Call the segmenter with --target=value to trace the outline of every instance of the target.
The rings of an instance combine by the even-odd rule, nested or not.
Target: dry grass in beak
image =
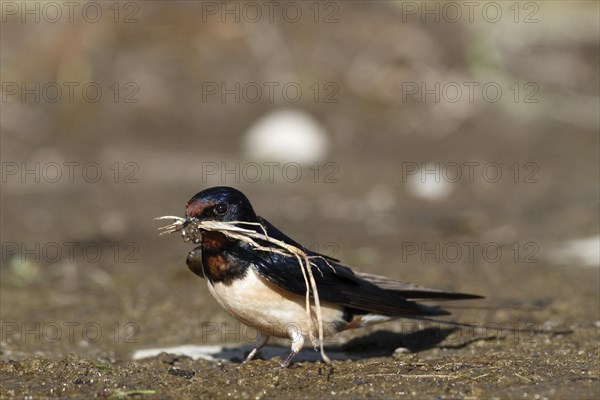
[[[316,311],[318,334],[318,343],[322,358],[328,364],[330,360],[324,351],[323,344],[324,343],[322,314],[317,286],[313,275],[311,265],[319,270],[317,265],[310,262],[310,258],[321,258],[331,267],[326,259],[320,256],[309,256],[301,249],[276,239],[269,237],[265,229],[261,224],[241,221],[222,222],[218,221],[199,221],[193,218],[187,219],[175,216],[156,217],[155,220],[166,220],[171,219],[175,222],[159,228],[161,236],[181,231],[184,241],[192,241],[199,244],[201,237],[201,230],[220,232],[228,238],[241,241],[246,243],[256,250],[270,252],[296,258],[304,278],[306,287],[306,312],[311,322],[310,290],[312,290]],[[237,225],[251,225],[261,227],[261,233]],[[260,240],[270,243],[274,247],[266,247],[260,244],[255,240]],[[316,347],[315,340],[311,330],[310,339]]]

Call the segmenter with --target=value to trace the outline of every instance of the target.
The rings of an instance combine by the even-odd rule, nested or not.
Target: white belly
[[[219,282],[212,284],[209,280],[208,287],[210,292],[220,305],[241,322],[258,330],[269,336],[289,338],[291,330],[300,331],[305,338],[311,332],[316,335],[317,324],[315,307],[313,305],[310,319],[306,313],[305,304],[305,297],[288,292],[261,278],[251,267],[244,278],[232,280],[226,284]],[[321,303],[321,310],[323,319],[325,336],[332,336],[348,324],[343,319],[343,312],[340,308],[327,303]]]

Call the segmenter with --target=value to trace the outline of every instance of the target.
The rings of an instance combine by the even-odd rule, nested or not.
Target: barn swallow
[[[207,280],[208,289],[217,302],[234,317],[243,323],[257,330],[256,345],[244,362],[250,361],[272,336],[291,339],[291,353],[280,365],[285,368],[302,348],[306,337],[316,337],[316,321],[314,304],[310,318],[306,312],[306,283],[296,257],[273,252],[259,251],[245,242],[229,238],[217,231],[200,230],[200,238],[195,241],[201,245],[187,254],[187,265],[191,271]],[[213,187],[197,193],[186,203],[186,218],[184,224],[194,221],[248,222],[243,226],[298,248],[305,252],[315,264],[312,268],[321,304],[324,337],[330,337],[341,331],[367,326],[402,317],[409,318],[448,315],[446,310],[417,303],[414,300],[453,300],[482,298],[476,295],[442,291],[358,271],[328,256],[311,251],[286,235],[266,220],[256,214],[249,200],[241,191],[228,187]]]

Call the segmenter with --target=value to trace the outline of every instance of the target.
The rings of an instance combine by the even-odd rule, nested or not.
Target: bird
[[[187,254],[186,264],[190,270],[207,281],[208,290],[219,305],[240,322],[255,329],[257,333],[255,346],[245,359],[245,363],[250,362],[272,337],[291,339],[291,352],[281,364],[283,368],[288,367],[293,359],[302,349],[306,338],[314,338],[316,334],[315,306],[313,301],[309,314],[306,309],[307,284],[296,257],[278,252],[259,251],[244,241],[229,237],[218,231],[200,229],[200,238],[194,241],[201,244]],[[345,330],[369,326],[399,318],[420,318],[450,314],[445,309],[418,303],[419,300],[458,300],[483,298],[478,295],[443,291],[364,272],[343,264],[337,259],[309,250],[288,236],[264,218],[256,214],[248,198],[240,190],[225,186],[217,186],[198,192],[186,204],[185,225],[192,222],[213,221],[236,223],[244,223],[244,228],[251,229],[299,249],[311,258],[312,270],[317,288],[322,319],[323,337],[327,338]]]

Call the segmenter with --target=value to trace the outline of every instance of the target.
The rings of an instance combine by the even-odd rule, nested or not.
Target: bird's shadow
[[[458,328],[444,328],[434,327],[408,333],[401,333],[384,330],[376,331],[364,336],[353,339],[346,343],[339,345],[325,345],[325,351],[331,360],[359,360],[372,358],[392,356],[397,349],[403,348],[405,353],[415,353],[435,348]],[[252,345],[237,347],[227,347],[214,354],[214,357],[240,363],[252,349]],[[269,344],[258,353],[257,358],[268,359],[279,356],[284,359],[289,352],[289,348]],[[305,346],[305,350],[301,352],[294,358],[295,362],[320,360],[320,353]]]
[[[364,358],[388,356],[394,353],[397,348],[406,348],[410,353],[415,353],[435,348],[451,334],[457,330],[457,328],[443,328],[433,327],[410,333],[401,333],[384,330],[375,331],[368,335],[356,338],[340,346],[339,350],[358,355],[365,354]]]

